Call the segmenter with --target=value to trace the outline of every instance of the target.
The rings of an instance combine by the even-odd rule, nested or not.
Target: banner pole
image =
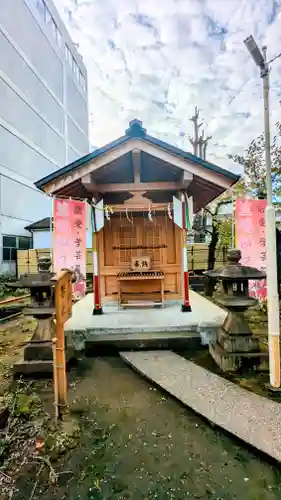
[[[50,250],[51,268],[54,273],[54,197],[51,197],[51,208],[50,227]]]

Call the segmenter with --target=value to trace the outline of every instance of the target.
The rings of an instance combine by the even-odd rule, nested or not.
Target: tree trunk
[[[209,245],[208,254],[208,270],[210,270],[214,269],[215,264],[216,260],[216,249],[219,239],[219,232],[216,226],[213,226],[213,228],[211,240]]]
[[[216,249],[219,239],[219,232],[216,225],[213,225],[212,235],[208,251],[208,264],[207,269],[210,270],[214,269],[216,260]],[[213,278],[208,278],[206,282],[205,293],[206,297],[211,297],[213,296],[217,280]]]

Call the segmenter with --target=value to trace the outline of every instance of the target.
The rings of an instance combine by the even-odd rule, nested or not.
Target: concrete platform
[[[139,373],[155,383],[180,401],[218,426],[281,463],[281,405],[277,403],[248,391],[220,377],[169,351],[148,351],[146,352],[120,352],[121,358]]]
[[[226,312],[195,292],[191,291],[190,296],[192,312],[181,312],[181,302],[168,302],[164,308],[133,309],[127,310],[121,309],[114,303],[109,303],[103,306],[104,314],[100,316],[93,316],[93,295],[89,294],[73,306],[73,317],[64,325],[68,344],[79,350],[84,349],[86,343],[113,343],[120,349],[140,347],[149,343],[150,347],[169,347],[168,340],[173,340],[177,337],[181,339],[199,339],[203,343],[207,343],[215,338],[218,329],[222,324],[226,316]]]

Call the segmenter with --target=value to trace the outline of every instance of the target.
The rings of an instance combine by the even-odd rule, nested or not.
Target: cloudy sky
[[[79,50],[88,69],[91,133],[91,141],[94,146],[100,146],[122,135],[130,119],[137,118],[142,120],[149,133],[189,151],[193,148],[187,139],[192,132],[191,118],[195,105],[199,106],[207,135],[212,135],[208,150],[207,159],[227,168],[236,169],[227,159],[227,153],[242,153],[249,142],[263,130],[262,88],[258,70],[243,45],[243,40],[251,33],[259,44],[267,44],[269,59],[281,52],[281,0],[54,0],[75,42],[79,43]],[[272,126],[281,116],[281,57],[272,64],[271,79],[271,110]]]

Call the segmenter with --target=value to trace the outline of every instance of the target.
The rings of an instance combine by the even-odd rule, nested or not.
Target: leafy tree
[[[214,268],[216,260],[216,252],[219,247],[231,247],[232,243],[232,218],[225,218],[220,215],[221,208],[232,203],[233,195],[231,191],[227,191],[213,202],[203,209],[202,213],[197,215],[194,220],[193,228],[195,232],[199,236],[202,241],[204,241],[207,234],[210,235],[210,240],[208,250],[208,258],[207,269],[211,270]],[[216,281],[212,279],[209,279],[206,286],[205,293],[208,296],[212,296],[215,287]],[[206,224],[206,220],[208,213],[211,217],[211,228],[208,228]],[[241,189],[240,185],[236,187]]]
[[[261,134],[258,138],[254,139],[247,148],[244,156],[238,155],[229,155],[229,158],[236,163],[244,167],[244,175],[243,182],[245,187],[245,191],[254,196],[261,198],[266,198],[266,172],[265,149],[265,145],[264,134]],[[271,146],[272,180],[273,196],[273,200],[276,207],[281,205],[281,126],[281,122],[276,122],[276,132],[273,138]],[[281,235],[278,229],[276,227],[277,257],[278,274],[277,278],[279,285],[279,292],[281,295]]]
[[[244,168],[244,182],[245,190],[255,196],[263,199],[266,195],[266,173],[265,150],[265,143],[264,134],[262,134],[252,141],[246,150],[244,155],[227,155],[230,159]],[[273,195],[274,201],[278,203],[281,193],[281,148],[280,144],[281,140],[281,122],[276,122],[276,132],[273,138],[271,146],[272,177],[273,189]]]
[[[202,241],[204,241],[207,234],[210,235],[210,239],[208,257],[208,270],[213,269],[215,264],[215,258],[217,246],[231,246],[232,224],[231,220],[220,217],[220,210],[223,205],[230,204],[232,200],[228,195],[227,197],[219,199],[203,209],[203,213],[197,215],[194,220],[193,229]],[[206,221],[208,213],[211,217],[211,228],[207,228]]]
[[[225,246],[231,246],[232,224],[231,219],[222,219],[219,215],[221,206],[231,202],[235,198],[248,194],[251,196],[262,198],[266,197],[266,176],[265,145],[264,134],[262,134],[252,141],[246,150],[244,155],[227,155],[233,162],[243,167],[244,171],[243,177],[234,187],[232,192],[226,192],[214,202],[210,205],[204,208],[202,215],[195,218],[194,228],[196,233],[200,235],[202,239],[208,233],[211,237],[209,245],[208,260],[208,270],[213,269],[215,264],[216,256],[216,250],[218,245]],[[281,201],[281,122],[276,122],[276,132],[272,140],[271,150],[273,197],[275,203],[279,205]],[[212,226],[209,230],[204,223],[208,212],[212,218]]]

